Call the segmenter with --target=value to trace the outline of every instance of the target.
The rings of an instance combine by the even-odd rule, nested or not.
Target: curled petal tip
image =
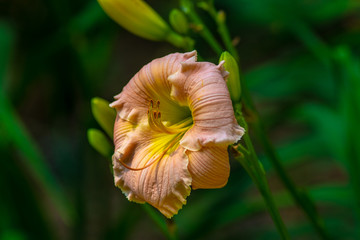
[[[194,50],[193,51],[185,53],[184,52],[184,57],[188,59],[189,58],[195,57],[195,62],[197,59],[197,52],[198,51]]]
[[[183,62],[181,62],[181,72],[183,73],[192,69],[196,68],[197,63],[192,61],[187,61],[189,60],[192,60],[190,59],[188,59],[188,60]]]
[[[225,70],[224,66],[225,62],[225,60],[221,60],[223,61],[220,61],[218,65],[216,67],[221,73],[222,77],[226,80],[228,78],[229,74],[229,72]]]
[[[220,70],[223,69],[223,66],[225,62],[225,60],[221,60],[223,61],[220,61],[218,65],[217,64],[217,68]]]

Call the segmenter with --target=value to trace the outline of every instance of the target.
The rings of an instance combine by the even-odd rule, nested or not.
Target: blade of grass
[[[16,115],[12,107],[4,95],[0,93],[0,124],[3,129],[5,129],[5,137],[15,145],[17,149],[21,152],[25,160],[23,163],[31,172],[34,177],[40,184],[50,198],[59,215],[66,224],[70,225],[74,219],[75,216],[70,204],[62,191],[60,186],[57,182],[35,143],[35,141],[30,137],[22,123]]]
[[[1,81],[0,84],[0,128],[2,128],[4,132],[2,138],[6,138],[10,142],[20,151],[25,159],[24,164],[30,171],[34,177],[40,184],[54,205],[54,206],[65,223],[70,225],[73,219],[74,215],[70,205],[56,180],[52,174],[43,157],[37,147],[34,140],[30,137],[22,123],[16,114],[11,104],[5,95],[5,90],[7,67],[9,62],[11,49],[10,46],[10,41],[12,37],[10,36],[8,27],[4,25],[0,25],[0,52],[5,53],[0,55],[0,72]]]

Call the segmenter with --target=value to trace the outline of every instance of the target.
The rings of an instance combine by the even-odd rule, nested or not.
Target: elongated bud
[[[106,13],[115,21],[120,25],[126,29],[134,34],[147,39],[157,41],[161,41],[166,39],[168,34],[171,30],[165,21],[145,2],[141,0],[97,0]]]
[[[170,13],[169,18],[170,23],[173,28],[179,33],[181,34],[185,34],[188,32],[189,28],[189,24],[187,19],[184,13],[181,11],[177,9],[173,9]]]
[[[220,62],[224,60],[225,62],[223,66],[224,66],[225,70],[229,72],[229,75],[227,80],[227,84],[230,94],[231,98],[233,102],[237,102],[240,100],[241,96],[241,89],[240,80],[239,69],[236,61],[233,57],[229,52],[226,51],[221,54],[219,61]]]
[[[141,0],[97,0],[103,9],[114,21],[132,33],[149,40],[158,41],[166,41],[177,47],[180,47],[186,49],[192,48],[193,42],[191,39],[181,36],[173,31],[171,29],[166,22],[162,19],[160,15],[145,2]]]
[[[115,120],[116,116],[116,111],[112,108],[109,107],[109,102],[101,98],[96,97],[91,100],[91,106],[94,117],[99,124],[104,130],[112,139],[113,135],[113,124]]]
[[[89,143],[95,150],[101,154],[106,157],[111,157],[113,149],[113,147],[110,143],[106,136],[105,136],[103,132],[97,129],[89,129],[87,133]]]

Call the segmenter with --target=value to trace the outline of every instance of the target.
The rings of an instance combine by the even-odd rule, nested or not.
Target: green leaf
[[[39,183],[43,191],[44,195],[48,195],[54,207],[64,222],[70,225],[75,219],[75,214],[73,211],[72,207],[54,176],[35,142],[29,134],[5,93],[4,89],[6,82],[2,82],[6,80],[7,68],[10,61],[11,51],[11,44],[13,37],[11,30],[6,24],[0,24],[0,107],[0,122],[1,142],[10,143],[23,155],[23,163],[31,174]]]

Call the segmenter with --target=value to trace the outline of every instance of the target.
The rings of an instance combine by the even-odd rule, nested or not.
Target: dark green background
[[[128,202],[120,190],[115,188],[107,160],[100,155],[88,144],[86,132],[89,127],[99,128],[91,114],[90,99],[99,96],[110,101],[142,66],[153,59],[180,50],[166,43],[147,41],[127,32],[107,17],[96,1],[44,0],[1,0],[0,5],[0,239],[164,239],[165,236],[140,205]],[[330,235],[335,239],[360,239],[360,183],[358,175],[360,168],[360,67],[359,63],[360,39],[360,2],[355,0],[228,0],[215,2],[218,9],[223,9],[227,14],[227,22],[232,36],[237,39],[242,71],[241,80],[247,82],[263,120],[289,174],[299,186],[305,188],[316,203]],[[227,186],[217,190],[195,190],[188,198],[188,203],[175,218],[180,239],[280,239],[278,234],[254,185],[239,164],[231,159],[231,175]],[[303,213],[296,207],[276,176],[271,166],[255,142],[260,157],[266,167],[276,203],[293,239],[319,239]],[[147,1],[166,20],[171,9],[178,6],[177,1]],[[196,48],[204,58],[217,63],[218,58],[204,41],[196,37]],[[198,11],[214,34],[216,30],[213,22],[205,12]]]

